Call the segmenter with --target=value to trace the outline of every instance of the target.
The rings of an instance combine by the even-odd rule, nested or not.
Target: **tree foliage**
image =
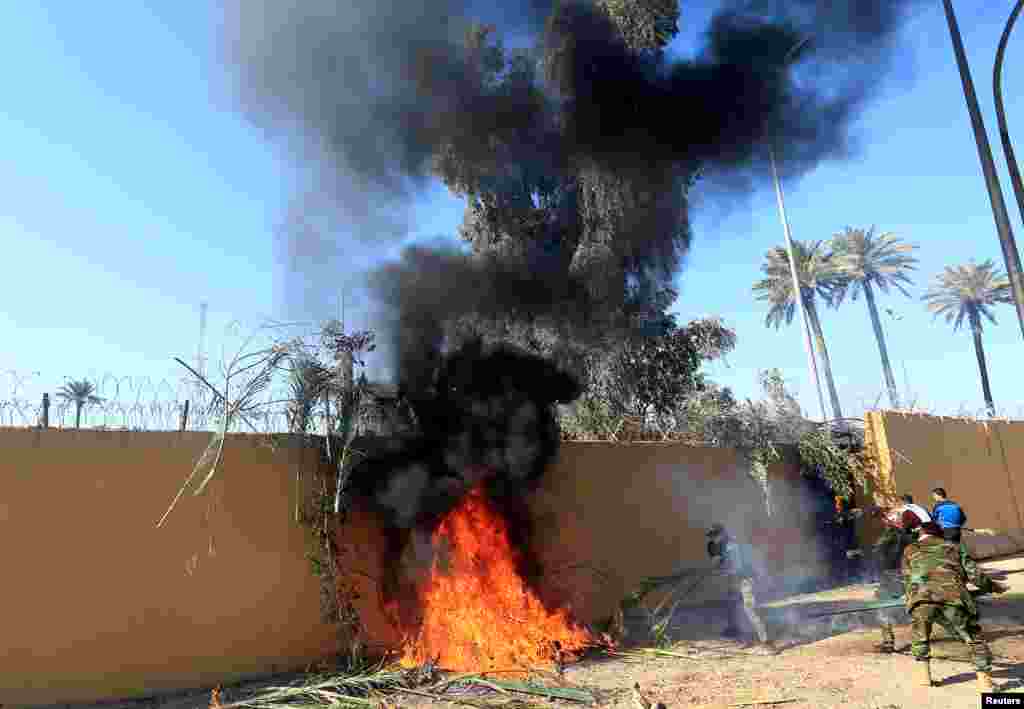
[[[947,267],[923,297],[928,309],[935,317],[944,316],[947,323],[953,322],[954,331],[959,330],[966,317],[972,333],[984,400],[989,414],[994,416],[995,408],[988,376],[986,359],[982,340],[983,326],[982,316],[995,325],[995,318],[991,311],[992,306],[999,303],[1008,304],[1013,303],[1009,280],[1003,272],[996,268],[991,259],[979,264],[971,263],[954,267]]]
[[[688,399],[701,396],[710,386],[700,368],[704,363],[724,356],[735,347],[736,335],[717,318],[698,319],[681,328],[671,315],[650,324],[646,334],[627,341],[608,352],[592,355],[585,368],[589,376],[587,391],[575,405],[567,423],[568,432],[578,435],[606,435],[619,429],[626,418],[635,420],[643,432],[654,422],[665,432],[680,428],[679,413]]]
[[[612,370],[618,389],[620,407],[645,422],[649,414],[664,417],[674,412],[682,401],[705,387],[705,377],[700,371],[701,364],[730,352],[735,345],[735,333],[717,320],[698,320],[679,328],[670,317],[660,327],[662,332],[626,343],[613,359]]]
[[[874,227],[867,230],[847,227],[840,233],[834,235],[831,244],[831,261],[837,270],[833,304],[840,305],[849,292],[853,300],[872,286],[877,286],[882,293],[889,293],[890,288],[895,288],[905,296],[910,297],[905,286],[913,283],[906,272],[916,269],[917,258],[913,256],[916,245],[906,243],[894,234],[889,232],[877,234]]]
[[[974,330],[982,331],[982,315],[994,325],[996,321],[991,309],[994,304],[1012,304],[1009,280],[999,268],[989,259],[979,264],[972,261],[967,264],[945,268],[923,297],[927,308],[935,317],[944,316],[946,323],[952,323],[955,330],[959,330],[965,318]]]
[[[836,496],[848,500],[853,500],[856,485],[865,486],[867,479],[863,455],[857,452],[845,450],[838,445],[828,429],[817,429],[808,432],[801,437],[798,444],[801,466],[807,474],[816,475],[825,480]]]
[[[912,254],[916,246],[904,243],[892,233],[876,234],[874,227],[866,231],[847,227],[842,233],[834,235],[832,242],[833,258],[839,270],[839,284],[832,304],[837,307],[841,304],[847,292],[852,292],[852,299],[856,300],[860,294],[864,294],[877,343],[891,406],[899,408],[899,399],[885,341],[884,334],[876,303],[873,287],[877,286],[882,293],[887,294],[892,286],[909,297],[904,285],[912,283],[907,272],[915,269],[917,260]]]
[[[80,427],[82,411],[88,406],[102,403],[103,399],[96,395],[96,387],[91,381],[84,380],[73,380],[66,383],[58,390],[56,397],[75,405],[75,429]]]
[[[677,0],[598,0],[599,5],[603,7],[619,28],[628,46],[636,50],[645,51],[660,50],[671,41],[678,32],[679,9]]]
[[[793,240],[793,253],[804,306],[810,309],[819,297],[829,305],[838,297],[843,285],[842,270],[824,241],[808,242]],[[778,329],[783,324],[791,324],[796,311],[796,302],[788,253],[784,246],[778,246],[771,249],[766,255],[762,270],[765,277],[756,282],[753,288],[757,300],[767,301],[770,307],[765,320],[765,326]]]
[[[794,240],[792,244],[793,259],[800,291],[800,303],[810,327],[825,377],[835,419],[843,419],[842,410],[832,371],[827,347],[816,304],[819,297],[827,304],[834,303],[843,287],[842,270],[825,243],[821,241],[807,243]],[[754,284],[753,289],[757,300],[767,301],[770,307],[765,320],[766,327],[774,326],[777,330],[783,323],[790,324],[798,305],[788,251],[784,246],[777,246],[767,253],[762,269],[765,277]]]

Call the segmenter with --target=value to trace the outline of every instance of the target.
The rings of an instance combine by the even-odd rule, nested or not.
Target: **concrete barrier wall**
[[[222,468],[204,497],[185,496],[160,530],[155,525],[211,437],[207,434],[3,429],[0,433],[0,553],[4,565],[0,610],[0,704],[16,704],[81,701],[213,684],[243,676],[300,667],[334,651],[335,630],[319,622],[319,586],[305,558],[305,531],[292,521],[297,498],[295,474],[300,464],[317,465],[318,454],[285,439],[275,453],[265,437],[231,435],[227,441]]]
[[[319,583],[306,560],[306,531],[294,521],[296,504],[307,504],[320,453],[289,437],[278,437],[276,450],[265,436],[229,435],[219,475],[202,497],[185,496],[160,530],[155,525],[209,440],[209,434],[4,429],[0,433],[0,556],[5,564],[0,620],[0,703],[9,705],[96,700],[191,687],[302,666],[337,651],[339,640],[334,629],[320,623]],[[688,567],[708,568],[703,530],[715,520],[730,525],[740,538],[754,541],[765,569],[776,574],[815,567],[819,554],[806,540],[796,466],[791,461],[771,468],[773,517],[765,516],[762,492],[735,451],[670,444],[567,443],[530,504],[536,519],[547,585],[559,591],[585,622],[606,619],[642,578]],[[381,530],[370,512],[358,508],[339,536],[347,566],[356,571],[364,596],[359,605],[373,644],[392,645],[398,640],[380,611],[374,561],[382,547]],[[722,588],[711,582],[693,594],[692,602],[721,596]],[[299,469],[308,472],[301,486],[295,479]]]
[[[931,507],[930,489],[943,486],[951,498],[962,505],[968,517],[967,526],[986,531],[979,534],[965,533],[964,538],[973,554],[982,559],[1024,550],[1024,426],[1024,422],[989,422],[875,410],[865,416],[868,450],[877,462],[872,481],[872,498],[881,504],[892,503],[899,494],[911,493],[919,504]],[[878,530],[877,526],[866,528],[865,541],[871,541]]]

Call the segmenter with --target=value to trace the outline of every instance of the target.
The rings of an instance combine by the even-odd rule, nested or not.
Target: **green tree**
[[[912,283],[906,271],[915,270],[917,259],[911,254],[917,246],[904,243],[892,233],[876,233],[874,227],[868,230],[848,228],[834,236],[832,242],[832,259],[839,270],[842,278],[841,287],[836,290],[834,304],[838,308],[848,291],[855,302],[863,291],[879,350],[890,403],[895,408],[899,408],[899,400],[876,303],[874,287],[887,295],[893,286],[905,296],[910,297],[903,285]]]
[[[664,431],[678,432],[689,428],[689,423],[696,413],[717,405],[731,406],[731,392],[716,389],[700,370],[703,363],[725,355],[735,347],[736,335],[717,318],[698,319],[681,328],[670,314],[650,323],[644,334],[619,343],[606,351],[587,353],[588,362],[582,368],[587,374],[585,392],[580,399],[562,410],[563,431],[573,437],[616,436],[628,418],[636,421],[644,428],[654,419]]]
[[[735,348],[736,334],[717,319],[696,320],[683,327],[678,327],[673,317],[667,317],[658,327],[659,331],[626,343],[613,358],[611,372],[617,394],[614,398],[624,414],[634,415],[645,428],[650,416],[670,417],[685,399],[705,388],[705,379],[700,370],[702,363],[722,356]]]
[[[832,303],[841,284],[840,272],[825,245],[822,241],[809,243],[793,240],[793,249],[801,291],[802,304],[812,331],[821,360],[835,420],[843,418],[839,399],[833,377],[830,361],[817,307],[817,300],[819,296],[828,304]],[[770,250],[766,255],[762,270],[765,277],[754,284],[753,289],[757,300],[767,301],[770,307],[765,320],[765,326],[779,328],[783,323],[790,324],[796,311],[793,283],[787,250],[783,245]]]
[[[991,416],[995,411],[982,340],[983,326],[982,315],[994,325],[996,321],[991,311],[993,304],[1012,304],[1010,284],[1005,274],[990,259],[978,264],[972,260],[968,264],[945,268],[923,297],[928,309],[936,318],[943,315],[947,323],[952,322],[954,331],[959,330],[965,319],[970,324],[986,407]]]
[[[81,415],[83,410],[86,406],[102,403],[103,399],[95,395],[95,386],[87,380],[83,380],[77,381],[70,381],[63,385],[57,393],[57,397],[69,403],[74,403],[76,408],[75,421],[75,429],[80,428]]]

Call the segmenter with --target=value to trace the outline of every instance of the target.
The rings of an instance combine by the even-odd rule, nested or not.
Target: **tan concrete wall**
[[[751,481],[735,451],[674,444],[644,443],[627,444],[566,442],[540,490],[531,499],[546,583],[570,603],[579,619],[590,623],[608,618],[622,600],[643,578],[671,574],[682,568],[710,569],[704,532],[716,520],[730,526],[740,538],[754,543],[769,573],[820,572],[820,555],[801,520],[807,520],[795,484],[800,472],[793,461],[771,467],[774,513],[766,517],[761,488]],[[346,528],[341,542],[349,548],[344,562],[357,570],[362,599],[358,606],[372,640],[385,646],[397,641],[380,608],[377,584],[381,573],[374,558],[358,550],[380,544],[380,533],[369,514],[360,510]],[[723,598],[723,587],[712,581],[697,589],[687,601],[694,603]]]
[[[1019,536],[1024,525],[1024,422],[989,422],[882,411],[866,414],[866,427],[869,450],[878,463],[873,479],[873,498],[883,504],[893,501],[895,496],[910,492],[920,504],[931,507],[930,489],[937,486],[944,487],[951,498],[962,505],[968,517],[968,527],[990,529],[1005,537]],[[987,539],[965,535],[980,557],[1013,552],[1004,544],[995,548]],[[877,529],[867,532],[866,542]]]
[[[219,474],[204,497],[185,496],[161,530],[154,526],[210,438],[207,434],[0,429],[0,557],[5,565],[0,620],[0,704],[79,701],[196,686],[303,665],[337,650],[337,634],[319,620],[319,586],[305,558],[307,533],[293,521],[295,504],[305,498],[295,484],[296,469],[315,470],[318,452],[284,440],[275,452],[266,437],[231,435]],[[704,528],[716,520],[731,526],[740,538],[754,542],[767,569],[776,573],[814,565],[817,551],[806,544],[801,503],[790,484],[799,475],[792,461],[771,469],[774,517],[765,516],[762,493],[734,451],[673,444],[567,443],[532,501],[549,587],[559,589],[585,622],[606,618],[642,578],[688,567],[707,568]],[[382,533],[372,514],[358,508],[341,534],[345,562],[362,584],[360,608],[374,645],[394,645],[398,640],[380,612],[376,564]],[[720,597],[722,588],[710,582],[689,600]]]
[[[204,497],[185,496],[161,530],[154,527],[210,438],[208,434],[4,429],[0,431],[0,555],[4,568],[0,609],[0,704],[15,704],[87,700],[216,683],[236,677],[301,666],[334,651],[334,630],[319,623],[319,586],[305,558],[305,532],[292,521],[297,492],[293,477],[298,463],[316,464],[316,451],[292,446],[272,452],[265,437],[233,435],[228,438],[221,471]]]

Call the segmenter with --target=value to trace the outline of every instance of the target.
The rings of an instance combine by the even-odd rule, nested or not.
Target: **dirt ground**
[[[675,656],[599,657],[567,667],[563,682],[597,691],[599,704],[610,709],[633,707],[628,689],[638,682],[649,699],[671,708],[720,709],[739,706],[814,709],[846,707],[853,709],[956,709],[981,706],[967,647],[937,629],[933,650],[933,676],[940,686],[922,689],[911,685],[914,660],[909,655],[909,626],[896,627],[897,654],[886,656],[874,651],[879,638],[875,613],[860,613],[811,622],[804,619],[805,610],[849,606],[870,599],[874,586],[857,586],[786,600],[789,623],[776,631],[782,653],[775,656],[757,656],[737,642],[716,638],[725,623],[722,614],[695,610],[677,611],[670,627],[668,648]],[[982,611],[982,624],[994,656],[993,677],[1002,690],[1024,691],[1024,555],[982,564],[992,575],[1010,584],[1010,592],[996,599],[986,599]],[[63,705],[77,709],[88,707],[114,709],[206,709],[209,701],[209,688],[172,696],[143,700],[86,705]],[[268,683],[264,681],[225,689],[222,701],[229,702],[251,694]],[[425,708],[441,703],[397,695],[397,706]],[[276,677],[277,686],[296,677]]]

